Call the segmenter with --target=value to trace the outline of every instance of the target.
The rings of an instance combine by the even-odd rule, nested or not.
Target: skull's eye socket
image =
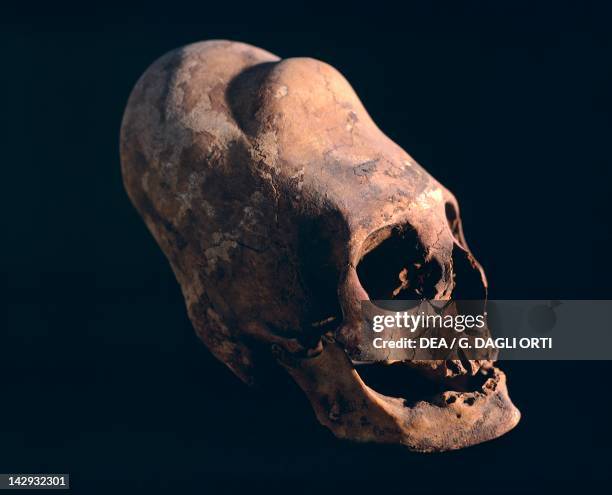
[[[425,250],[417,235],[415,230],[409,227],[397,227],[390,230],[379,231],[371,235],[364,244],[366,253],[357,267],[357,273],[362,286],[368,294],[371,300],[388,300],[393,299],[412,300],[435,297],[436,292],[435,286],[440,279],[443,271],[436,260],[425,262]]]
[[[447,220],[451,231],[455,237],[457,237],[460,229],[459,218],[456,208],[452,203],[446,201],[445,207],[445,211]]]
[[[451,232],[453,236],[459,243],[462,247],[467,248],[463,234],[461,222],[457,208],[454,204],[450,202],[446,202],[445,207],[445,212],[447,221]]]

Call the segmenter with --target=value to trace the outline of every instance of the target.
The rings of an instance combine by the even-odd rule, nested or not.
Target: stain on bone
[[[360,176],[369,176],[373,174],[377,169],[377,164],[378,160],[371,160],[360,164],[354,167],[354,171],[355,175]]]

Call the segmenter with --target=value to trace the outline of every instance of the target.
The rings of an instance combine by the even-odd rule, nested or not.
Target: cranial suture
[[[440,451],[460,448],[498,437],[517,425],[520,414],[509,399],[504,374],[489,361],[451,360],[382,362],[370,387],[367,374],[348,357],[360,344],[360,301],[369,299],[414,298],[482,298],[486,292],[485,275],[464,240],[456,198],[376,126],[348,82],[331,66],[310,58],[281,59],[259,48],[229,41],[210,41],[190,45],[162,56],[141,77],[128,100],[121,131],[122,174],[128,194],[172,266],[196,332],[212,353],[244,381],[252,384],[270,370],[270,362],[279,373],[288,372],[308,398],[319,421],[339,437],[362,441],[403,444],[416,451]],[[399,370],[436,384],[436,394],[426,398],[386,395],[385,376]],[[405,389],[410,393],[412,380],[406,377]]]

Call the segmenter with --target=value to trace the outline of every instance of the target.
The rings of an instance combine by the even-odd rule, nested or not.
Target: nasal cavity
[[[442,276],[442,267],[434,260],[425,262],[426,252],[417,235],[415,230],[410,227],[396,227],[376,232],[369,236],[364,244],[366,253],[357,266],[357,273],[361,284],[368,294],[371,300],[388,300],[392,299],[403,300],[434,299],[437,292],[435,287]]]

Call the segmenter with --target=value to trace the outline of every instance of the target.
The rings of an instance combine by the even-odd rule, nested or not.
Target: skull
[[[250,45],[226,41],[207,41],[175,50],[156,61],[138,81],[129,99],[121,128],[121,154],[123,177],[128,194],[169,261],[180,285],[194,329],[210,351],[244,381],[253,384],[272,370],[286,370],[307,396],[319,421],[339,437],[360,441],[402,444],[415,451],[440,451],[460,448],[498,437],[517,425],[520,415],[508,397],[504,374],[488,360],[388,361],[363,369],[349,357],[359,345],[360,301],[391,298],[474,299],[486,297],[486,278],[465,243],[456,199],[374,124],[348,82],[330,65],[308,58],[284,59]],[[437,392],[426,400],[387,392],[386,383],[394,382],[398,373],[406,379],[405,390],[418,389],[424,380],[435,384]]]

